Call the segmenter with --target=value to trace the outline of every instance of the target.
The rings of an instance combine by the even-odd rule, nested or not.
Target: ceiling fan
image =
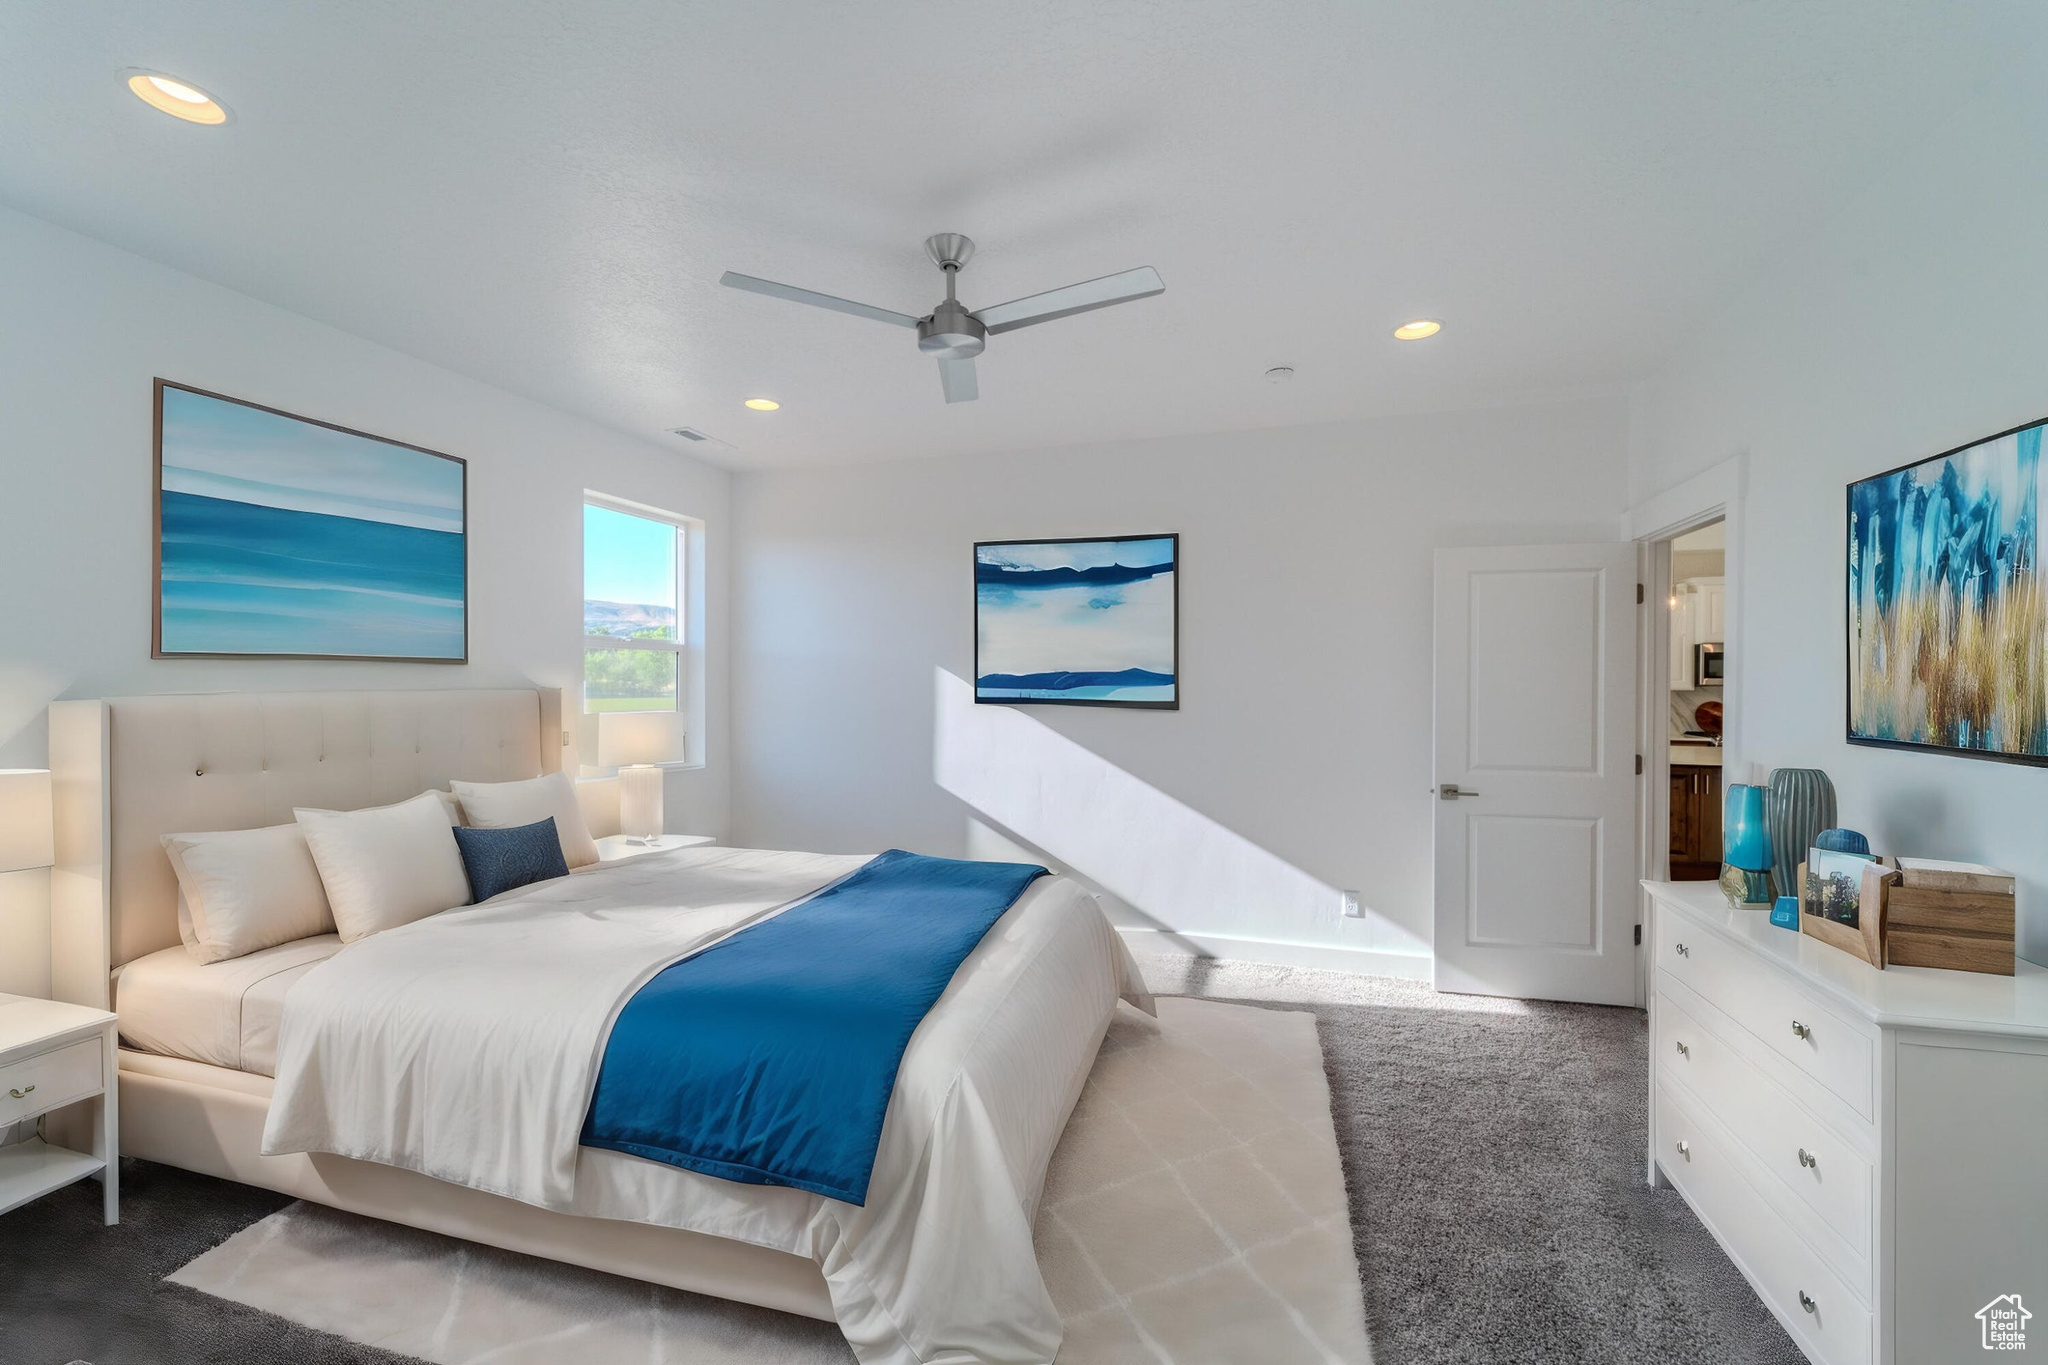
[[[1162,293],[1165,285],[1155,269],[1145,266],[971,312],[956,299],[955,278],[973,256],[974,244],[965,234],[939,233],[925,240],[926,252],[945,274],[946,298],[927,315],[918,317],[731,271],[722,274],[720,284],[913,329],[919,334],[918,349],[937,358],[946,402],[970,401],[979,397],[974,358],[984,350],[987,336]]]

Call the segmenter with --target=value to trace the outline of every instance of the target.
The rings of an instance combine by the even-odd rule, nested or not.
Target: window
[[[584,507],[584,632],[585,654],[584,712],[679,711],[687,633],[684,617],[687,532],[683,524],[589,500]]]

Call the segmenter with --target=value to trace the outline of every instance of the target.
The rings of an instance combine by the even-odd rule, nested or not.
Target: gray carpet
[[[128,1159],[122,1165],[122,1223],[111,1229],[101,1225],[99,1184],[81,1181],[0,1217],[0,1361],[8,1365],[199,1365],[420,1365],[407,1358],[358,1345],[269,1314],[163,1282],[163,1277],[215,1244],[291,1202],[289,1197]]]
[[[1676,1195],[1644,1185],[1645,1027],[1640,1011],[1442,996],[1414,983],[1302,970],[1183,960],[1150,967],[1155,988],[1222,999],[1307,1005],[1319,1018],[1377,1365],[1801,1365],[1802,1357]],[[403,1365],[403,1359],[161,1281],[168,1272],[288,1202],[282,1197],[133,1161],[124,1163],[124,1223],[100,1228],[96,1185],[74,1186],[0,1218],[0,1357],[10,1365],[185,1365]]]
[[[1629,1009],[1438,995],[1425,984],[1328,972],[1185,959],[1147,964],[1152,985],[1163,992],[1307,1005],[1318,1015],[1364,1284],[1368,1322],[1377,1365],[1806,1365],[1803,1356],[1673,1189],[1651,1190],[1643,1180],[1647,1102],[1645,1014]]]

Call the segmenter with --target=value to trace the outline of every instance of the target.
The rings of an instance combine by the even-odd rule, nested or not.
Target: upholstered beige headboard
[[[59,862],[52,880],[52,980],[57,998],[105,1007],[109,969],[178,942],[175,879],[158,839],[167,832],[258,827],[290,821],[295,805],[347,809],[396,802],[453,780],[506,781],[562,770],[566,756],[560,691],[518,689],[380,692],[250,693],[156,696],[52,704],[49,723]]]

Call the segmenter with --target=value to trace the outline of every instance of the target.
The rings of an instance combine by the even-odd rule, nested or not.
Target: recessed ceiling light
[[[151,107],[185,121],[206,125],[220,125],[230,121],[231,115],[227,108],[204,91],[189,83],[163,74],[131,68],[126,74],[129,90]]]
[[[780,406],[779,402],[768,398],[756,397],[745,400],[745,406],[750,409],[761,412],[770,412],[778,410]]]
[[[1403,340],[1416,340],[1428,338],[1438,333],[1442,326],[1441,322],[1433,319],[1417,319],[1396,327],[1393,332],[1395,338]]]
[[[1295,372],[1291,366],[1277,366],[1264,371],[1264,376],[1269,383],[1276,384],[1282,384],[1292,380]]]

